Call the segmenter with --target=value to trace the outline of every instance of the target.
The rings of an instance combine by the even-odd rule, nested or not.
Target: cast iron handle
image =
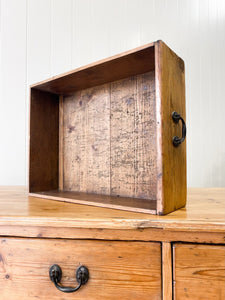
[[[79,267],[76,271],[76,279],[78,283],[79,284],[75,287],[65,287],[61,286],[60,282],[62,277],[62,271],[59,265],[55,264],[51,266],[49,270],[49,276],[51,280],[55,284],[56,288],[63,292],[67,293],[71,293],[77,291],[82,285],[86,284],[89,278],[89,272],[87,267],[83,265]]]
[[[178,123],[180,119],[182,123],[182,138],[177,137],[179,136],[174,136],[173,139],[173,145],[177,147],[178,146],[185,140],[186,134],[186,125],[183,119],[180,114],[174,111],[172,114],[172,118],[175,123]]]

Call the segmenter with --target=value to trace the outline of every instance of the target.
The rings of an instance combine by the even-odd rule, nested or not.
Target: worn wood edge
[[[28,191],[30,191],[30,163],[31,157],[30,159],[31,153],[31,143],[30,139],[31,125],[31,116],[30,118],[31,114],[31,86],[29,89],[29,98],[28,102],[29,100],[28,117],[28,151],[27,155],[28,153],[27,166],[27,180],[28,186],[24,188]]]
[[[163,210],[163,193],[162,176],[163,168],[162,163],[163,159],[162,154],[162,134],[161,105],[161,53],[161,49],[160,45],[161,41],[157,41],[155,44],[155,83],[156,107],[156,132],[157,140],[156,138],[157,152],[157,210],[157,214],[161,214]]]
[[[180,242],[208,244],[225,244],[224,234],[216,232],[212,234],[212,232],[191,232],[167,230],[154,228],[141,229],[119,229],[87,228],[69,228],[63,227],[63,223],[61,227],[45,226],[29,226],[29,227],[25,225],[21,226],[17,225],[0,226],[0,236],[4,237],[7,236],[23,237],[36,238],[47,238],[70,239],[112,240],[146,241],[165,242],[169,243],[172,242]]]
[[[63,188],[63,173],[64,175],[63,168],[64,165],[63,160],[63,137],[63,116],[63,95],[60,95],[59,100],[59,190],[62,190]]]
[[[109,220],[105,219],[81,219],[63,218],[57,219],[54,217],[32,217],[32,218],[20,216],[8,217],[0,216],[0,226],[4,225],[33,226],[41,227],[42,226],[60,227],[71,228],[88,228],[115,229],[146,229],[150,228],[161,229],[167,231],[173,230],[179,232],[183,231],[192,232],[216,232],[225,234],[225,225],[215,221],[208,224],[206,220],[205,222],[193,221],[182,222],[176,221],[176,222],[168,220],[163,221],[157,220],[130,219],[121,219],[113,218]]]
[[[72,70],[68,72],[63,73],[59,75],[53,76],[45,80],[38,82],[34,84],[30,85],[30,88],[34,88],[32,87],[38,88],[40,84],[41,85],[47,83],[53,80],[59,79],[80,71],[93,67],[94,67],[98,65],[103,64],[109,61],[114,60],[133,53],[143,50],[147,48],[153,47],[155,46],[155,42],[151,42],[153,43],[149,43],[142,46],[137,47],[121,53],[119,54],[114,55],[101,60],[96,61],[96,62],[85,65]]]
[[[176,273],[175,275],[176,270],[175,265],[175,248],[176,244],[174,242],[172,245],[172,270],[173,268],[172,277],[172,290],[174,299],[176,299],[175,286],[176,282],[175,277],[176,279]]]
[[[64,198],[60,197],[41,194],[35,193],[29,193],[30,196],[39,198],[55,200],[55,201],[66,202],[77,204],[92,206],[102,207],[112,209],[117,209],[126,211],[137,212],[148,214],[152,214],[154,215],[156,214],[156,210],[145,209],[132,207],[119,205],[109,204],[108,204],[101,202],[94,202],[76,199]]]
[[[162,245],[162,286],[163,296],[163,300],[171,300],[172,298],[172,256],[171,243],[169,242],[163,242]]]

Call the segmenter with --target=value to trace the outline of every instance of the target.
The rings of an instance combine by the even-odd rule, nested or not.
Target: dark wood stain
[[[58,96],[47,92],[40,91],[35,89],[31,89],[30,114],[30,147],[29,186],[29,191],[34,192],[57,188],[58,188],[58,157],[59,153],[58,149],[59,139],[59,115]]]

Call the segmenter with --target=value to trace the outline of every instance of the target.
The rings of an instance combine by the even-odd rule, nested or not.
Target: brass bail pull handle
[[[173,145],[176,147],[177,147],[185,140],[186,136],[186,125],[183,119],[180,114],[174,111],[172,114],[172,118],[175,123],[178,123],[180,119],[182,123],[182,138],[177,137],[179,136],[174,136],[172,140],[173,141]]]
[[[77,291],[82,285],[86,284],[89,278],[89,272],[87,267],[83,265],[79,267],[76,271],[76,279],[78,283],[79,284],[75,287],[63,287],[60,283],[62,276],[62,271],[59,265],[55,264],[51,266],[49,270],[49,276],[51,280],[54,284],[56,288],[60,290],[61,292],[70,293]]]

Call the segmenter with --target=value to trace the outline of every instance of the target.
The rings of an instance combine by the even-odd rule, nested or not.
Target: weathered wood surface
[[[157,213],[162,214],[166,214],[185,206],[186,202],[187,189],[186,174],[186,139],[182,144],[177,147],[174,147],[172,141],[173,136],[181,136],[181,122],[175,124],[172,119],[172,112],[176,111],[186,120],[185,99],[185,81],[184,64],[183,60],[179,57],[168,47],[161,41],[155,44],[156,50],[156,103],[157,143],[157,172],[158,176],[157,191]]]
[[[110,130],[111,134],[111,194],[139,198],[156,200],[156,185],[157,181],[156,164],[156,141],[155,118],[155,87],[154,72],[151,72],[115,82],[111,84],[111,126]]]
[[[173,244],[173,260],[174,264],[173,268],[174,292],[175,300],[190,299],[201,300],[199,299],[216,300],[225,300],[225,246],[205,245],[181,244]]]
[[[64,165],[64,190],[116,196],[156,200],[156,184],[157,180],[156,167],[156,141],[155,118],[155,95],[154,72],[144,74],[135,76],[118,81],[76,92],[73,96],[64,98],[63,108],[64,118],[64,137],[63,141]]]
[[[109,84],[95,87],[88,90],[79,91],[72,97],[64,98],[64,139],[63,143],[64,149],[64,190],[82,192],[110,195],[110,101]]]
[[[0,235],[32,236],[31,237],[41,236],[46,237],[85,238],[131,240],[175,241],[201,242],[204,243],[224,243],[225,239],[225,188],[219,188],[189,189],[187,207],[178,210],[166,216],[160,216],[129,212],[82,205],[73,204],[31,197],[28,197],[27,190],[23,187],[0,187]]]
[[[42,239],[28,239],[2,238],[0,241],[0,274],[1,300],[30,299],[113,299],[150,299],[157,300],[161,299],[161,248],[160,243],[130,242],[122,242],[90,241],[80,240],[76,241],[68,240]],[[90,274],[90,278],[87,284],[75,293],[67,294],[58,291],[49,278],[49,269],[52,264],[58,264],[62,269],[63,274],[61,282],[63,286],[73,286],[77,285],[75,278],[75,271],[82,263],[88,267]]]
[[[65,220],[64,223],[62,222],[60,227],[56,227],[55,224],[43,225],[44,224],[36,225],[25,225],[17,225],[22,222],[18,222],[14,225],[0,225],[1,232],[0,236],[31,237],[55,238],[80,239],[114,240],[125,241],[141,241],[172,242],[178,242],[182,240],[183,242],[204,243],[210,243],[219,244],[224,243],[225,238],[224,236],[224,232],[198,231],[190,231],[158,228],[136,229],[112,229],[90,228],[64,227]]]

